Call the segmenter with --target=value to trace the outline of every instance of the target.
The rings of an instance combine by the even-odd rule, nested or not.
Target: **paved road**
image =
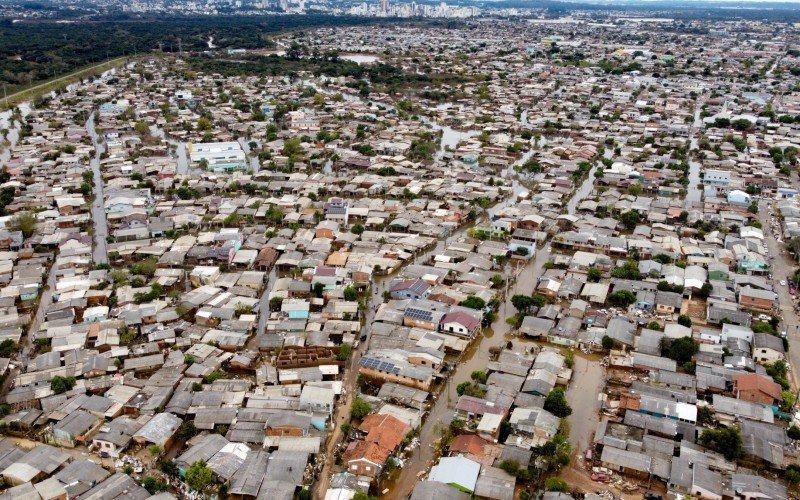
[[[779,326],[779,331],[786,331],[789,342],[789,348],[787,356],[791,369],[791,374],[797,388],[800,382],[800,373],[798,369],[800,365],[800,332],[798,328],[800,324],[800,317],[794,310],[794,298],[789,292],[787,286],[781,286],[780,281],[785,280],[792,275],[797,264],[786,250],[784,244],[776,241],[770,225],[770,220],[772,201],[762,200],[759,205],[759,217],[764,230],[768,253],[772,258],[772,273],[774,280],[775,290],[778,295],[782,320]],[[798,184],[795,180],[794,185]]]

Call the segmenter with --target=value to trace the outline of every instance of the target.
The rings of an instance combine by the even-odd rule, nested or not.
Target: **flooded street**
[[[95,154],[89,163],[94,176],[93,185],[93,192],[94,198],[91,208],[94,231],[94,239],[95,245],[93,249],[93,259],[96,264],[108,264],[107,245],[108,227],[104,203],[104,182],[100,166],[100,159],[102,154],[105,150],[105,146],[99,137],[95,129],[95,114],[93,111],[86,123],[86,128],[91,138],[95,150]]]
[[[689,166],[689,171],[688,176],[689,182],[686,188],[685,207],[690,208],[701,201],[702,197],[702,188],[700,185],[700,173],[702,166],[701,162],[691,159],[691,154],[698,149],[698,139],[693,136],[694,132],[702,128],[702,121],[700,116],[702,108],[702,101],[699,99],[695,109],[694,118],[690,132],[690,143],[689,152],[690,158],[688,162]]]
[[[170,151],[170,156],[176,159],[177,163],[176,171],[177,175],[187,175],[189,172],[189,166],[186,143],[168,138],[162,128],[155,125],[151,125],[150,132],[153,136],[160,138],[165,141],[173,147],[174,147],[175,151]]]
[[[566,395],[568,401],[573,411],[567,419],[570,425],[570,439],[573,449],[573,456],[581,454],[589,447],[592,436],[595,431],[599,418],[598,410],[599,406],[598,395],[602,393],[605,381],[604,368],[600,363],[601,357],[596,355],[586,355],[579,351],[575,351],[572,382],[568,388]]]
[[[536,250],[534,257],[513,272],[516,277],[499,309],[497,319],[489,329],[484,329],[482,333],[456,361],[456,367],[439,393],[419,432],[419,439],[422,444],[414,450],[402,469],[382,484],[381,488],[390,490],[381,498],[401,500],[409,496],[421,474],[433,464],[435,450],[432,444],[439,439],[442,425],[447,425],[453,418],[454,406],[458,398],[456,390],[459,383],[469,380],[472,371],[485,369],[489,361],[491,348],[503,346],[511,341],[514,352],[523,352],[528,348],[537,344],[533,341],[515,336],[505,320],[517,312],[510,300],[516,294],[532,295],[549,259],[550,246],[549,242]],[[593,396],[590,402],[582,401],[574,411],[575,419],[580,415],[588,422],[576,425],[578,432],[585,434],[584,439],[588,439],[588,433],[593,432],[597,416],[593,413],[595,400]],[[566,209],[572,215],[580,203],[594,188],[594,167],[576,190]],[[596,395],[603,382],[602,369],[598,364],[582,359],[588,376],[596,375],[591,392]],[[580,366],[578,353],[576,355],[576,367]],[[577,389],[583,395],[587,389]],[[504,275],[509,277],[511,266]],[[586,383],[581,379],[581,387]]]

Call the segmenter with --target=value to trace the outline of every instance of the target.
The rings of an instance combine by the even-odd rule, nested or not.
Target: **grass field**
[[[15,106],[21,102],[32,100],[37,97],[80,80],[85,77],[98,75],[107,70],[120,66],[131,58],[126,56],[113,59],[101,63],[88,66],[74,72],[42,82],[34,84],[27,88],[8,95],[7,98],[0,95],[0,109],[6,109]]]

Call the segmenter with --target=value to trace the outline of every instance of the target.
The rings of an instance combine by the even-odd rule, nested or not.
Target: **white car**
[[[780,283],[781,286],[786,286],[786,284],[787,284],[785,280],[781,280]]]
[[[759,320],[764,321],[768,321],[771,319],[770,316],[769,316],[765,314],[760,314],[758,317]]]

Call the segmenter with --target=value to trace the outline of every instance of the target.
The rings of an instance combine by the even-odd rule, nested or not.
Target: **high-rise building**
[[[383,13],[387,13],[389,9],[389,4],[388,0],[381,0],[381,10]]]

